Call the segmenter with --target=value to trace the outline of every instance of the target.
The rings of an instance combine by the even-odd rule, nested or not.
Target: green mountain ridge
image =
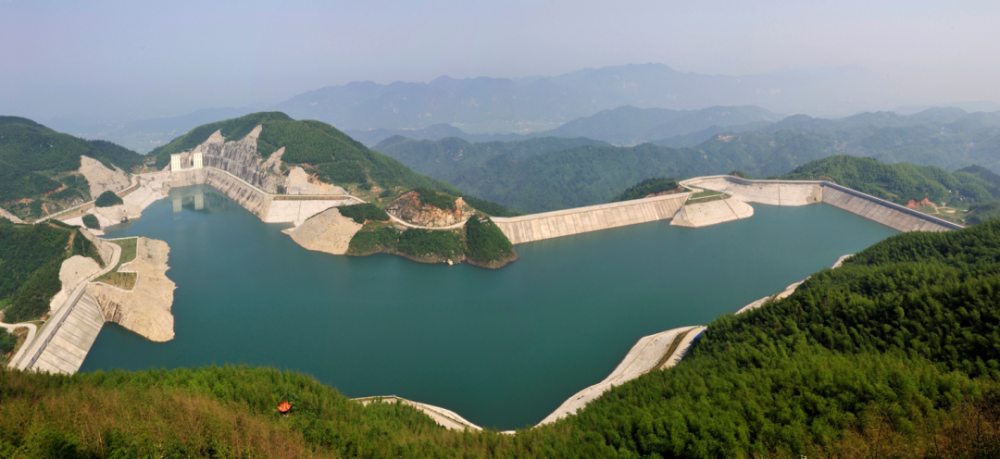
[[[38,218],[47,210],[51,212],[92,199],[87,181],[75,172],[81,167],[80,156],[87,156],[98,160],[111,170],[116,166],[128,171],[142,164],[144,157],[134,152],[104,140],[86,140],[57,132],[26,118],[2,116],[0,120],[0,203],[8,210],[24,218]]]

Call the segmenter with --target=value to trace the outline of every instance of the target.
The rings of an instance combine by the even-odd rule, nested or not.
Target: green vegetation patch
[[[95,246],[80,233],[78,229],[55,222],[32,225],[14,224],[4,220],[0,222],[0,302],[9,304],[4,311],[4,322],[15,323],[39,318],[48,311],[51,298],[61,289],[59,271],[64,260],[74,255],[89,256],[100,264],[104,265]]]
[[[397,249],[400,232],[393,225],[373,222],[369,222],[351,238],[347,255],[364,256],[380,252],[387,252],[391,253]]]
[[[996,219],[1000,219],[1000,201],[988,202],[990,203],[977,204],[970,206],[968,214],[966,218],[966,223],[973,225]]]
[[[131,290],[137,281],[137,273],[131,272],[118,272],[122,265],[129,263],[135,260],[137,255],[138,238],[126,238],[108,241],[121,247],[121,253],[119,262],[113,269],[96,279],[95,282],[100,282],[115,286],[125,290]]]
[[[95,215],[91,214],[86,214],[82,217],[82,221],[85,226],[90,229],[100,229],[100,223],[98,219]]]
[[[663,178],[650,178],[644,180],[633,186],[611,199],[611,202],[617,202],[638,199],[651,195],[678,190],[679,186],[677,181],[673,179]]]
[[[465,250],[465,244],[463,234],[458,230],[429,230],[410,228],[400,231],[390,224],[370,222],[355,234],[349,244],[347,255],[363,256],[379,253],[387,253],[403,255],[415,261],[435,263],[444,261],[448,259],[460,260]]]
[[[18,340],[16,335],[5,328],[0,328],[0,355],[4,355],[10,353],[15,349]]]
[[[481,217],[477,215],[470,218],[465,226],[466,244],[466,256],[469,262],[479,266],[492,267],[499,263],[505,263],[517,258],[513,246],[507,237],[493,221],[487,216]]]
[[[338,210],[342,216],[353,219],[357,224],[364,224],[368,221],[375,221],[386,222],[390,220],[389,215],[383,210],[371,203],[364,203],[338,207]]]
[[[95,201],[95,206],[98,207],[111,207],[111,206],[123,204],[123,200],[119,197],[113,192],[109,190],[102,193]]]
[[[460,231],[454,230],[429,230],[414,228],[408,228],[400,234],[398,248],[400,253],[419,259],[433,260],[448,259],[459,260],[465,252],[465,244]]]

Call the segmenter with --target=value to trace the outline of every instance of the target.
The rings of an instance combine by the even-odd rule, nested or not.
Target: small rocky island
[[[456,197],[424,188],[417,188],[402,194],[383,209],[371,202],[329,209],[305,221],[302,225],[285,231],[297,243],[307,249],[340,255],[365,256],[381,253],[395,254],[420,263],[443,263],[456,264],[465,261],[475,266],[493,269],[499,268],[517,259],[512,244],[488,216],[465,203],[461,197]]]

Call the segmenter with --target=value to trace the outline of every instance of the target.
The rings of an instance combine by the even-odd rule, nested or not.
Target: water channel
[[[176,339],[166,343],[152,343],[112,323],[105,326],[80,370],[167,368],[246,363],[305,372],[351,397],[391,394],[451,409],[479,425],[508,429],[535,424],[578,390],[604,379],[640,337],[684,325],[705,324],[832,264],[841,255],[855,252],[896,233],[891,229],[828,205],[782,208],[756,204],[753,218],[697,229],[672,227],[663,221],[515,246],[521,260],[495,272],[466,265],[423,265],[389,255],[355,258],[306,251],[280,232],[287,224],[266,224],[212,187],[202,185],[171,190],[171,198],[155,202],[138,221],[109,231],[106,237],[143,236],[166,241],[171,247],[169,276],[176,284],[174,307]]]

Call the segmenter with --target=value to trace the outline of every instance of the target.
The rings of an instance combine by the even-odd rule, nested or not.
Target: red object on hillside
[[[282,414],[287,414],[293,406],[286,400],[280,403],[277,408]]]

